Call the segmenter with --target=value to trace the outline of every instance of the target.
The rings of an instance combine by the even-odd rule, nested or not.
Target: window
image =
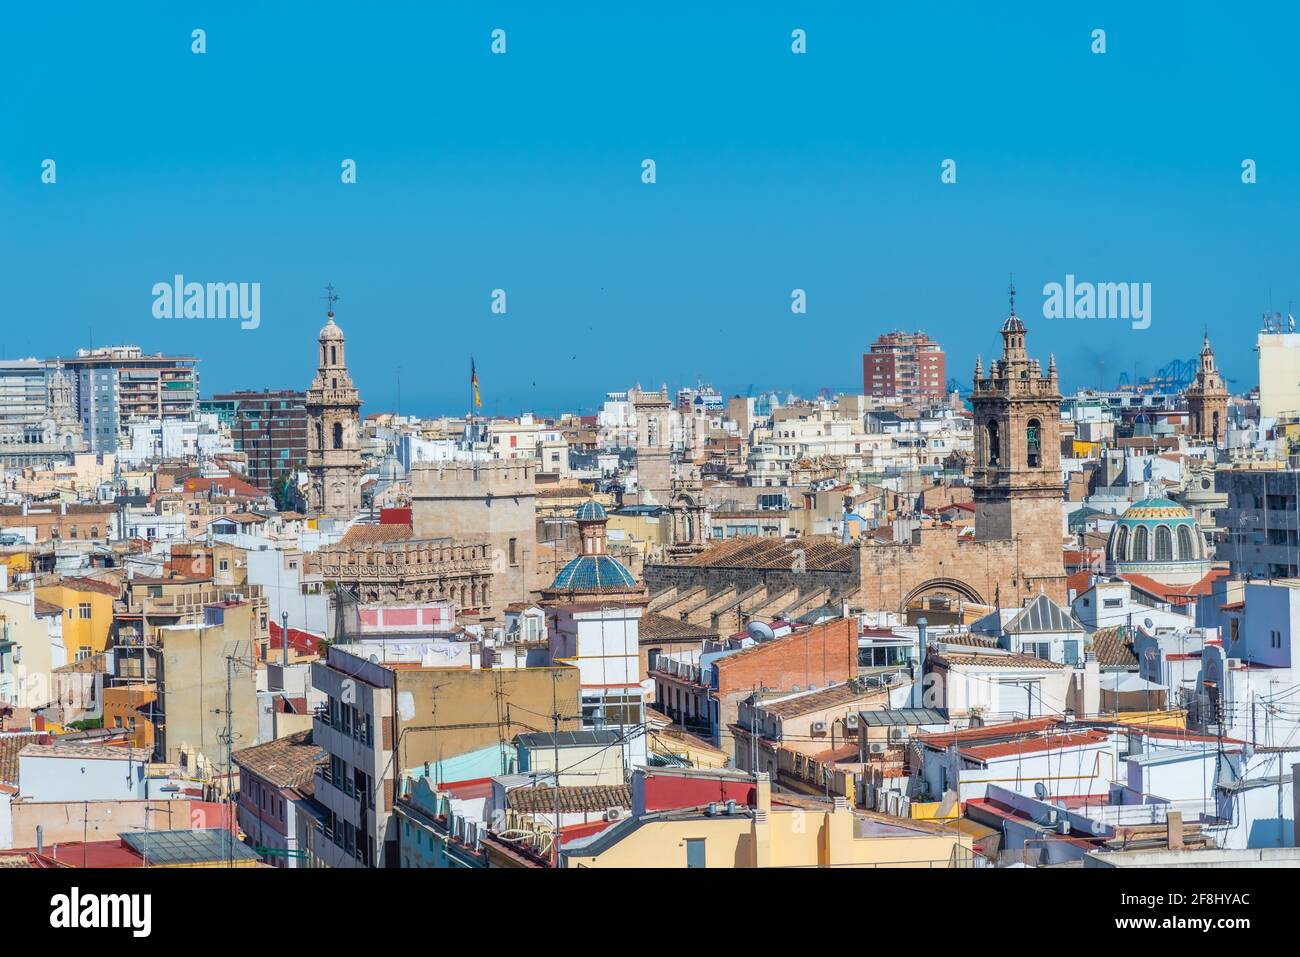
[[[1107,598],[1103,600],[1103,608],[1121,608],[1123,605],[1123,598]]]
[[[1196,559],[1197,557],[1194,547],[1190,528],[1186,525],[1181,525],[1178,530],[1178,556],[1179,560],[1187,561]]]
[[[1029,468],[1036,468],[1041,465],[1040,422],[1036,419],[1030,419],[1027,424],[1026,436],[1027,442],[1027,463]]]
[[[1171,561],[1173,557],[1172,534],[1168,526],[1160,525],[1155,529],[1155,561]]]
[[[705,858],[705,845],[706,843],[704,839],[686,839],[686,866],[689,868],[702,868],[706,867]]]
[[[336,422],[333,427],[333,449],[338,450],[343,449],[343,426],[341,422]]]
[[[91,603],[80,603],[78,607],[78,615],[80,619],[87,620],[92,617]]]
[[[1132,553],[1131,560],[1137,562],[1144,562],[1149,560],[1149,551],[1148,544],[1149,534],[1146,526],[1139,526],[1134,533]]]
[[[517,553],[517,538],[510,538],[508,543],[509,563],[512,567],[518,564]]]
[[[992,467],[997,467],[1000,463],[1000,456],[999,433],[997,421],[990,421],[987,426],[986,430],[987,436],[987,451],[988,457],[987,464]]]

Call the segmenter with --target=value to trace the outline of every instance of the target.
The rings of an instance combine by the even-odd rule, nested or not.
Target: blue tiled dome
[[[604,508],[597,502],[593,499],[585,503],[578,508],[576,514],[577,521],[607,521],[608,517]]]
[[[562,591],[580,591],[597,592],[607,590],[623,590],[637,588],[637,583],[634,577],[620,562],[606,555],[581,556],[572,560],[557,574],[551,590]]]
[[[1134,503],[1118,519],[1112,528],[1107,545],[1107,553],[1113,571],[1121,573],[1133,572],[1150,574],[1150,565],[1166,565],[1173,563],[1205,563],[1208,571],[1208,556],[1204,538],[1193,515],[1183,506],[1167,498],[1155,496]]]

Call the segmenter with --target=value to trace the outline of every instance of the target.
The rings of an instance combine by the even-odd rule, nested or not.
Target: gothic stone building
[[[1059,382],[1054,359],[1046,372],[1026,353],[1024,324],[1014,312],[1014,304],[1002,328],[1003,350],[986,375],[978,362],[972,396],[976,434],[973,480],[976,536],[963,538],[954,528],[919,528],[907,543],[861,541],[846,545],[817,537],[796,540],[734,539],[680,562],[646,565],[645,579],[652,593],[650,610],[699,625],[731,629],[751,617],[790,617],[827,603],[847,603],[852,610],[905,610],[926,595],[943,594],[976,604],[1015,607],[1041,591],[1059,603],[1066,600],[1065,573],[1062,559]]]
[[[472,610],[483,616],[491,616],[500,604],[492,592],[492,560],[489,546],[481,543],[463,544],[444,539],[421,539],[413,537],[410,525],[354,525],[337,544],[322,549],[309,558],[309,570],[319,574],[326,580],[349,588],[361,603],[409,603],[444,600],[453,602],[458,612]]]

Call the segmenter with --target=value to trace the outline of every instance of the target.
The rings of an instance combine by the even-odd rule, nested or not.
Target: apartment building
[[[328,647],[327,659],[312,663],[311,686],[328,697],[326,705],[314,715],[312,741],[327,752],[327,763],[318,771],[314,797],[328,812],[314,853],[330,867],[399,867],[397,819],[393,814],[401,772],[495,744],[503,748],[519,733],[556,728],[557,722],[549,717],[559,713],[558,730],[577,731],[580,702],[579,669],[571,666],[524,668],[479,668],[474,661],[481,650],[471,643],[416,639],[399,635],[400,640],[376,640]]]
[[[78,350],[75,356],[54,360],[63,364],[72,386],[72,402],[83,428],[91,452],[113,452],[125,441],[130,422],[156,420],[192,420],[198,413],[198,358],[190,356],[165,356],[161,353],[146,355],[139,346],[127,345]]]
[[[945,356],[941,346],[922,332],[909,333],[897,331],[881,335],[863,357],[863,393],[868,396],[897,398],[911,401],[943,397],[946,389],[946,371]]]

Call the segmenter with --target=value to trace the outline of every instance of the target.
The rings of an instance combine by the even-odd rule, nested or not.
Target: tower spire
[[[1014,284],[1014,278],[1012,273],[1009,273],[1009,283],[1008,287],[1009,303],[1009,315],[1016,316],[1015,305],[1016,290]]]

